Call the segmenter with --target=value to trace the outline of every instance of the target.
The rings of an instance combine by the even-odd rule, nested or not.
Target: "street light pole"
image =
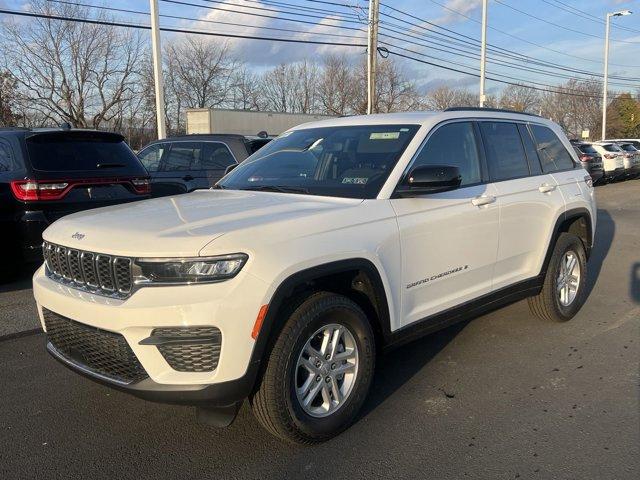
[[[601,139],[606,140],[607,103],[608,89],[608,65],[609,47],[610,25],[610,21],[612,17],[616,17],[629,15],[633,12],[629,10],[615,12],[606,14],[605,44],[604,53],[604,68],[603,91],[602,120],[602,126]]]
[[[162,65],[159,23],[158,0],[150,0],[151,27],[152,49],[154,78],[155,92],[155,98],[157,125],[157,133],[158,139],[162,139],[166,138],[165,103],[164,98],[164,89],[162,69]]]
[[[369,0],[369,17],[368,40],[367,75],[367,114],[372,114],[374,111],[376,83],[377,44],[378,45],[377,39],[379,18],[379,0]]]
[[[481,44],[480,74],[480,87],[479,106],[484,108],[484,103],[486,99],[485,90],[485,79],[486,57],[486,40],[487,20],[488,0],[483,0],[482,21]]]

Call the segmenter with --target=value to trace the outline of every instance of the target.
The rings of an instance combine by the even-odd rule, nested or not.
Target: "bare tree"
[[[447,86],[442,86],[428,92],[426,99],[426,104],[430,109],[437,110],[444,110],[451,107],[469,107],[478,105],[478,96],[466,89],[455,88],[451,88]]]
[[[508,85],[501,93],[499,103],[501,108],[525,112],[535,112],[539,109],[540,101],[540,97],[537,91],[522,85]]]
[[[167,76],[170,85],[181,104],[188,108],[204,108],[220,106],[230,99],[233,84],[232,79],[232,74],[237,66],[235,61],[229,53],[228,45],[196,37],[188,36],[180,41],[168,44],[165,49]]]
[[[138,59],[144,52],[142,40],[138,33],[108,26],[42,18],[35,18],[27,22],[5,24],[4,38],[11,47],[4,50],[4,60],[7,68],[14,74],[23,99],[29,103],[29,108],[37,112],[44,118],[63,120],[77,127],[98,127],[113,120],[118,113],[120,104],[127,101],[138,93],[136,69]],[[89,18],[89,8],[71,4],[51,4],[42,0],[35,0],[31,2],[33,12],[83,18]],[[109,18],[100,16],[103,21]]]
[[[233,82],[231,106],[236,109],[247,110],[262,110],[265,102],[260,87],[260,79],[258,75],[250,71],[245,65],[236,71],[233,76]]]
[[[354,84],[353,69],[345,56],[328,56],[324,59],[322,71],[320,75],[318,87],[318,94],[319,100],[322,110],[330,115],[344,115],[349,113],[349,106],[354,95]]]
[[[559,124],[570,137],[580,137],[583,130],[589,130],[592,134],[600,129],[601,121],[601,103],[600,98],[602,86],[600,82],[594,79],[582,80],[573,79],[555,88],[555,92],[548,92],[542,95],[540,102],[540,113],[545,117],[549,118]]]
[[[16,111],[16,106],[18,98],[17,85],[17,80],[8,71],[0,71],[0,127],[15,125],[19,117]]]

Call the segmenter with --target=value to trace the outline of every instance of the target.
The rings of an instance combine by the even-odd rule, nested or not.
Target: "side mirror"
[[[447,165],[426,165],[416,167],[406,176],[396,190],[397,194],[402,197],[409,197],[413,196],[447,191],[456,189],[460,186],[462,179],[458,167]]]
[[[229,173],[239,165],[240,164],[234,163],[236,164],[232,164],[226,167],[224,174],[225,175],[227,175]]]

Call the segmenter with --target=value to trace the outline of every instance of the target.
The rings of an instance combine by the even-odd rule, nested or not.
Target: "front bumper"
[[[34,292],[42,325],[46,332],[44,311],[48,310],[69,320],[98,331],[106,331],[123,337],[136,359],[144,367],[145,378],[130,382],[121,382],[109,375],[103,375],[78,360],[82,355],[74,357],[65,355],[50,341],[47,347],[49,352],[67,367],[94,380],[145,399],[170,403],[203,404],[225,406],[245,398],[251,392],[258,368],[258,360],[254,360],[252,355],[255,343],[251,335],[254,321],[267,291],[267,285],[261,280],[245,272],[226,282],[202,285],[150,287],[140,289],[126,300],[109,298],[77,290],[49,279],[40,268],[34,276]],[[171,366],[155,344],[145,343],[156,328],[171,327],[185,328],[211,326],[220,330],[222,338],[217,366],[211,371],[178,371]]]

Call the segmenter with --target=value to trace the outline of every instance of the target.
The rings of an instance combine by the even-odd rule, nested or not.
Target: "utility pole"
[[[602,120],[602,126],[601,139],[606,140],[607,103],[608,89],[608,66],[609,46],[610,22],[612,17],[617,17],[631,15],[632,13],[629,9],[606,14],[605,46],[604,51],[604,70],[603,93]]]
[[[166,139],[165,101],[164,100],[164,89],[162,67],[162,53],[160,39],[159,21],[158,0],[150,0],[151,27],[152,47],[155,93],[155,97],[158,139]]]
[[[379,18],[379,0],[369,0],[369,17],[368,40],[367,77],[367,114],[374,114],[374,109],[376,85],[376,74],[377,52],[378,40],[377,42]]]
[[[480,85],[479,106],[484,108],[484,103],[486,99],[485,90],[485,79],[486,57],[486,40],[487,20],[488,0],[483,0],[482,19],[481,44],[480,74]]]

